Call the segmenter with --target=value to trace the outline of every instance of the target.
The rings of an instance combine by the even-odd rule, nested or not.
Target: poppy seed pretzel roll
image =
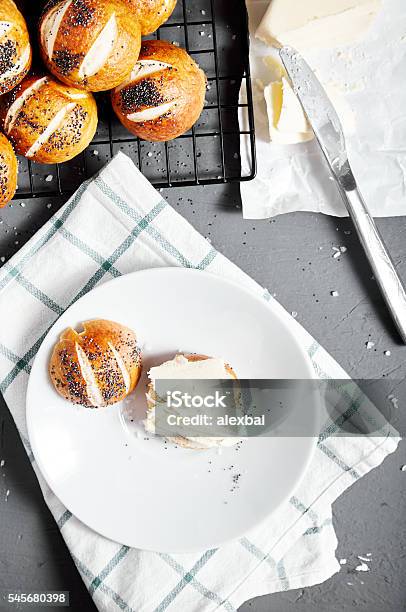
[[[98,118],[96,103],[92,94],[82,90],[64,85],[49,76],[26,77],[17,89],[7,95],[2,105],[1,113],[4,131],[14,145],[17,152],[32,160],[43,163],[60,163],[70,160],[84,150],[92,140],[96,131]]]
[[[92,91],[102,91],[111,89],[119,84],[127,77],[138,58],[141,42],[141,29],[135,15],[122,0],[51,0],[45,7],[40,20],[39,31],[40,48],[43,59],[50,71],[63,82]]]
[[[0,208],[4,206],[10,202],[15,194],[17,183],[18,164],[17,159],[11,144],[7,138],[0,132]]]
[[[12,0],[0,0],[0,95],[6,93],[14,88],[26,75],[31,67],[32,53],[28,32],[25,20],[15,4]]]
[[[167,21],[173,12],[177,4],[177,0],[124,0],[135,14],[141,26],[141,35],[146,36],[156,31],[161,25]]]
[[[132,392],[138,383],[141,372],[141,359],[134,332],[130,329],[120,324],[105,320],[91,320],[83,323],[83,331],[79,333],[71,328],[66,329],[62,334],[59,341],[54,348],[49,367],[50,377],[58,393],[71,402],[91,408],[96,408],[113,404],[122,400]]]
[[[206,88],[206,76],[186,51],[165,41],[151,40],[143,42],[139,59],[128,79],[112,92],[112,101],[114,110],[122,124],[133,134],[146,141],[166,141],[171,140],[188,131],[195,123],[203,110]]]

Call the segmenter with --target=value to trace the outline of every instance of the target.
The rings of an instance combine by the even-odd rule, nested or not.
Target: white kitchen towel
[[[382,0],[382,6],[376,20],[364,40],[353,46],[324,50],[300,50],[315,71],[333,102],[344,126],[351,164],[370,211],[376,217],[406,215],[406,86],[404,76],[406,72],[406,4],[404,0]],[[312,211],[344,217],[347,213],[315,141],[287,146],[270,143],[268,123],[263,87],[273,79],[262,58],[273,54],[270,48],[255,37],[255,33],[270,0],[246,0],[250,25],[250,56],[254,104],[258,167],[257,178],[241,185],[244,218],[265,218],[294,211]],[[244,173],[249,167],[249,156],[242,145],[241,156]]]
[[[172,610],[193,612],[220,609],[231,612],[248,599],[261,594],[307,586],[324,581],[341,568],[335,556],[337,542],[332,522],[332,504],[339,495],[396,449],[398,438],[390,427],[385,427],[373,438],[343,438],[333,436],[340,424],[333,422],[321,433],[315,454],[306,476],[293,496],[263,524],[241,539],[219,548],[192,554],[159,554],[135,549],[107,540],[84,525],[63,506],[44,481],[30,449],[25,420],[25,397],[32,361],[47,331],[66,308],[80,296],[109,279],[137,270],[166,266],[186,266],[230,278],[270,301],[271,295],[224,257],[167,204],[127,157],[120,153],[95,179],[84,184],[69,201],[0,271],[0,320],[4,322],[0,334],[0,389],[14,418],[48,504],[94,601],[101,611],[146,612]],[[347,378],[338,364],[275,302],[309,354],[320,378]],[[348,397],[348,413],[362,409],[354,398]]]

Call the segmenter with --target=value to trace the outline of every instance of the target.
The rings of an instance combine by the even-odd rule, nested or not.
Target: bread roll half
[[[231,437],[225,438],[206,438],[200,437],[188,438],[181,436],[171,436],[166,439],[178,446],[185,448],[196,450],[206,450],[213,447],[228,446],[236,444],[240,439]],[[146,396],[147,402],[147,418],[144,423],[147,433],[155,433],[155,413],[157,397],[155,391],[154,383],[152,379],[147,388],[147,392]],[[205,355],[191,354],[186,355],[177,355],[172,362],[166,362],[163,366],[168,365],[181,358],[183,362],[185,359],[190,363],[194,363],[213,359]],[[228,364],[224,362],[222,375],[217,378],[229,378],[237,380],[237,376],[232,367]],[[179,375],[179,381],[183,376],[177,372],[175,380]],[[167,375],[162,378],[173,378]]]
[[[83,331],[79,333],[71,328],[66,329],[62,334],[59,341],[54,348],[49,367],[50,377],[58,393],[71,402],[91,408],[96,408],[113,404],[122,400],[132,392],[138,383],[141,372],[141,358],[135,334],[132,330],[117,323],[105,320],[91,320],[83,323]]]

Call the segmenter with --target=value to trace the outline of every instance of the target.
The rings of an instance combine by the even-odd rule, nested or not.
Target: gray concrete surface
[[[176,189],[163,193],[177,211],[183,215],[222,252],[273,293],[289,312],[297,312],[297,318],[334,356],[353,377],[387,378],[387,393],[393,393],[399,400],[399,411],[404,414],[406,350],[398,340],[349,221],[302,213],[256,222],[242,220],[238,184],[210,188]],[[322,585],[258,598],[243,605],[240,612],[339,612],[356,609],[362,612],[399,612],[406,609],[406,472],[400,469],[406,462],[406,443],[402,442],[397,452],[386,459],[382,465],[353,486],[334,505],[334,523],[339,541],[337,556],[348,560],[340,572]],[[53,520],[44,504],[33,473],[6,408],[0,405],[0,458],[6,461],[0,471],[0,591],[11,588],[28,589],[67,590],[71,592],[72,609],[76,612],[90,612],[95,609],[83,585]],[[25,201],[24,207],[18,203],[0,213],[0,257],[10,257],[58,207],[56,200]],[[378,222],[401,274],[406,278],[405,219],[389,219]],[[356,572],[357,555],[371,554],[370,572]],[[347,246],[347,251],[338,258],[333,258],[333,247]],[[373,349],[365,348],[368,341],[375,342]],[[339,297],[331,297],[331,291],[338,291]]]

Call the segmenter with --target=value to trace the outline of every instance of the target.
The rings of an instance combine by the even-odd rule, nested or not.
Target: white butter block
[[[314,134],[308,122],[301,105],[294,92],[289,82],[286,78],[282,77],[281,81],[271,82],[264,90],[264,94],[266,102],[268,115],[270,137],[271,141],[280,144],[294,144],[311,140],[314,138]]]
[[[256,32],[256,37],[271,46],[290,45],[300,51],[307,49],[328,48],[352,44],[362,39],[374,20],[381,6],[381,0],[272,0]]]
[[[286,71],[281,61],[276,57],[271,55],[263,58],[263,62],[268,69],[273,80],[277,81],[281,81],[283,77],[287,77]]]

